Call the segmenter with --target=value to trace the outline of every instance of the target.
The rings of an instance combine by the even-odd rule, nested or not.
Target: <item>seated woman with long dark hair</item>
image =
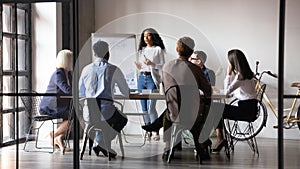
[[[257,108],[257,96],[255,88],[256,84],[254,77],[254,73],[252,71],[244,54],[241,50],[233,49],[228,52],[228,63],[227,74],[224,81],[224,94],[228,95],[232,95],[239,100],[238,102],[238,106],[230,105],[228,104],[218,105],[218,103],[214,103],[213,106],[224,106],[223,115],[223,119],[240,120],[250,120],[256,118]],[[221,121],[216,129],[217,141],[212,151],[214,152],[218,152],[227,144],[224,138],[222,130],[223,124]]]

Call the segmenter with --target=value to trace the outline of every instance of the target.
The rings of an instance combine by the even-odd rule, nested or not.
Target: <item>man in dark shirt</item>
[[[212,91],[211,86],[205,76],[200,67],[188,61],[188,58],[192,55],[194,46],[195,46],[193,39],[186,37],[181,37],[177,42],[176,50],[178,54],[178,58],[170,61],[164,65],[163,70],[162,78],[164,87],[164,91],[166,92],[166,97],[168,112],[165,116],[164,121],[164,141],[166,144],[165,148],[165,152],[163,155],[164,160],[168,156],[170,145],[170,138],[171,136],[170,131],[171,127],[174,122],[178,122],[186,128],[190,130],[193,135],[197,152],[200,150],[200,145],[198,140],[202,128],[208,113]],[[200,95],[200,90],[203,95]]]

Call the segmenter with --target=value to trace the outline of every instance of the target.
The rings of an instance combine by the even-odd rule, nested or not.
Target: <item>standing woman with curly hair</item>
[[[138,49],[139,54],[138,59],[135,63],[136,66],[139,71],[138,82],[138,90],[140,93],[144,89],[149,89],[151,90],[158,89],[161,78],[160,74],[162,67],[165,62],[165,47],[163,42],[160,36],[156,30],[152,28],[147,28],[142,32]],[[144,121],[146,125],[152,123],[158,117],[156,109],[156,100],[152,100],[140,100],[141,104],[144,115]],[[159,135],[159,131],[155,131],[156,133],[153,139],[156,141],[160,139]],[[150,140],[152,133],[147,131],[147,138]]]

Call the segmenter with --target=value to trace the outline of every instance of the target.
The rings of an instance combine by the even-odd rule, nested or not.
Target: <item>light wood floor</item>
[[[157,142],[153,141],[147,142],[143,147],[137,147],[138,142],[142,141],[138,138],[134,138],[131,136],[126,138],[132,143],[127,143],[123,140],[125,147],[125,158],[123,161],[119,155],[116,159],[109,162],[107,158],[102,157],[98,157],[93,154],[89,157],[87,149],[84,158],[80,162],[80,168],[83,169],[109,169],[167,169],[171,168],[182,169],[191,168],[230,169],[271,169],[278,168],[277,145],[277,139],[269,139],[257,138],[260,153],[259,157],[251,152],[247,143],[245,142],[238,142],[235,148],[235,152],[231,153],[231,160],[227,159],[223,151],[219,154],[211,154],[212,159],[209,161],[204,161],[202,165],[199,165],[197,161],[194,160],[192,146],[187,145],[183,145],[183,151],[179,152],[175,152],[175,159],[169,164],[161,160],[161,155],[164,145],[162,141]],[[23,144],[21,144],[19,154],[19,169],[68,169],[73,167],[73,155],[72,151],[62,155],[58,150],[52,154],[39,152],[25,152],[22,150]],[[300,168],[300,140],[284,140],[284,165],[286,169],[296,169]],[[8,146],[0,149],[0,169],[12,169],[16,168],[16,146]],[[120,154],[119,146],[114,141],[113,148]]]

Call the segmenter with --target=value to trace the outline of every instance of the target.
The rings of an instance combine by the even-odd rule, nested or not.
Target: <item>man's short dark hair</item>
[[[93,46],[93,50],[96,56],[96,57],[108,59],[109,55],[109,46],[107,42],[103,41],[99,40],[101,41],[97,41]]]
[[[180,38],[177,42],[177,51],[179,55],[184,57],[188,58],[193,54],[194,48],[195,45],[194,40],[189,37],[184,37]]]
[[[203,51],[194,51],[194,55],[195,53],[197,55],[197,59],[198,57],[204,64],[206,62],[207,56],[205,52]]]

